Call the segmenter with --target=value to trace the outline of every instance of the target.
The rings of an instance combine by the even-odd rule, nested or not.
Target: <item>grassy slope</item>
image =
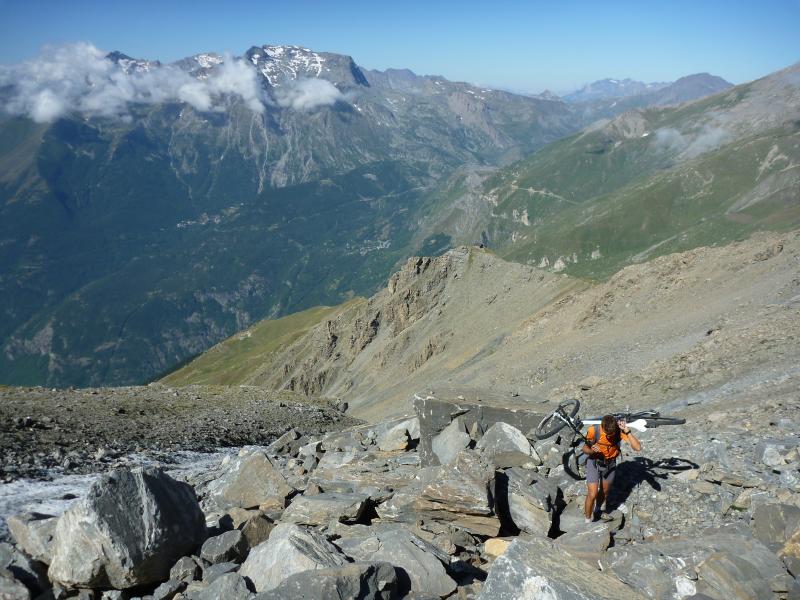
[[[250,375],[273,353],[289,345],[318,323],[360,300],[354,299],[342,305],[334,307],[319,306],[273,320],[264,320],[214,346],[185,366],[163,378],[161,382],[170,385],[235,385],[245,383]]]
[[[484,238],[503,258],[538,265],[545,256],[552,266],[559,257],[577,257],[577,262],[567,261],[565,272],[581,277],[604,279],[630,263],[703,245],[715,245],[743,237],[756,230],[779,230],[797,227],[800,221],[800,124],[789,120],[781,126],[765,127],[767,111],[746,113],[755,98],[767,103],[771,92],[761,85],[747,84],[705,99],[674,108],[643,110],[591,127],[582,133],[554,143],[527,158],[490,176],[483,185],[467,190],[459,179],[431,202],[435,216],[425,235],[451,235],[454,244]],[[707,127],[716,128],[718,115],[735,115],[745,128],[726,132],[718,147],[710,146],[703,152],[695,150]],[[599,250],[601,258],[591,259],[592,253]],[[670,140],[664,133],[670,133],[680,141]]]

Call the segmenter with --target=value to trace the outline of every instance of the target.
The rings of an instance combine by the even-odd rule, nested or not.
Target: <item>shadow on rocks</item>
[[[642,456],[638,456],[619,464],[616,468],[615,482],[609,495],[607,506],[609,511],[613,510],[626,501],[631,494],[641,483],[647,482],[654,491],[661,491],[662,487],[661,481],[667,480],[672,474],[693,469],[699,469],[699,465],[689,460],[675,457],[660,459],[656,461]]]

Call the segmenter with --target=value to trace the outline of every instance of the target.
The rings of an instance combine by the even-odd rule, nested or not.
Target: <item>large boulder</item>
[[[298,496],[282,514],[281,521],[309,525],[321,525],[326,524],[333,520],[345,523],[357,522],[361,517],[367,505],[368,495],[353,493],[321,493],[310,496]]]
[[[552,525],[552,515],[556,507],[559,496],[559,488],[554,482],[536,473],[520,468],[513,468],[505,471],[499,471],[496,476],[496,495],[497,511],[503,521],[511,530],[515,528],[527,533],[547,535]]]
[[[289,485],[279,469],[275,467],[266,454],[261,451],[252,451],[237,457],[225,466],[223,474],[209,483],[205,491],[205,501],[212,507],[225,510],[232,507],[253,508],[265,505],[269,505],[279,508],[285,507],[287,498],[294,492],[293,488]]]
[[[496,536],[500,529],[500,522],[494,511],[494,468],[489,465],[475,451],[463,450],[451,464],[443,465],[428,473],[418,482],[397,493],[388,501],[377,508],[378,514],[387,521],[413,523],[420,519],[437,522],[445,526],[454,526],[477,535]]]
[[[335,598],[351,600],[389,600],[396,597],[397,576],[392,565],[384,562],[374,562],[372,563],[350,563],[340,567],[319,569],[297,573],[287,578],[277,587],[272,590],[255,595],[254,600],[306,600],[318,598]]]
[[[347,561],[342,553],[315,530],[289,523],[280,523],[272,531],[267,541],[252,549],[238,573],[251,580],[257,592],[272,590],[280,585],[283,580],[296,573],[345,565]]]
[[[468,447],[472,440],[461,417],[457,417],[436,436],[432,440],[432,450],[438,461],[438,464],[445,465],[450,463],[457,456],[459,452]]]
[[[86,588],[109,587],[121,589],[167,580],[170,567],[180,557],[191,553],[204,541],[206,534],[205,519],[192,488],[187,484],[176,481],[157,468],[118,469],[102,476],[92,485],[86,497],[72,506],[59,518],[55,530],[49,574],[50,579],[68,588]]]
[[[521,397],[509,398],[490,391],[482,390],[443,390],[436,393],[415,397],[414,410],[419,419],[420,435],[419,450],[422,467],[440,464],[438,458],[433,449],[433,440],[456,418],[460,416],[468,431],[480,434],[488,430],[494,423],[501,422],[510,423],[525,433],[536,426],[545,415],[536,405],[541,405],[541,401],[526,399]]]
[[[51,550],[57,517],[33,512],[8,517],[6,521],[10,532],[18,546],[34,559],[47,564],[51,563],[52,554]]]
[[[529,539],[517,538],[504,553],[494,561],[479,596],[479,600],[617,600],[623,598],[627,600],[643,600],[643,596],[613,577],[588,567],[586,563],[557,547],[548,538],[534,537]]]
[[[341,538],[335,542],[347,556],[357,561],[386,561],[400,569],[398,576],[398,591],[403,595],[409,592],[424,596],[444,597],[456,590],[456,583],[447,573],[443,565],[449,562],[448,555],[405,528],[397,527],[390,529],[380,529],[366,528],[358,534]]]
[[[523,465],[527,463],[542,465],[542,460],[524,434],[518,428],[503,422],[497,422],[490,427],[476,444],[476,448],[480,450],[498,466],[508,466]]]

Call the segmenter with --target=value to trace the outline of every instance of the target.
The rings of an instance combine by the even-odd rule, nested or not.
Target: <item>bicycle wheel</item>
[[[562,456],[562,462],[565,472],[576,480],[585,480],[586,476],[585,471],[585,461],[580,460],[583,454],[582,447],[582,443],[569,451]]]
[[[559,414],[561,412],[565,413],[569,418],[573,418],[577,414],[580,407],[580,402],[576,399],[572,399],[559,404],[556,410],[542,420],[537,427],[534,434],[537,439],[542,440],[552,436],[563,428],[566,424]]]
[[[686,419],[682,418],[662,416],[654,417],[645,418],[648,428],[653,428],[665,425],[681,425],[686,423]]]

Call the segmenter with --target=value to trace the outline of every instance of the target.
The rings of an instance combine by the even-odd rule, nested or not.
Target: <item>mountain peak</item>
[[[108,53],[104,58],[116,64],[127,74],[143,72],[147,72],[153,69],[161,66],[160,61],[150,61],[150,60],[134,58],[116,50]]]
[[[366,78],[350,56],[335,53],[319,52],[298,45],[265,45],[251,47],[245,54],[246,59],[250,61],[271,86],[278,87],[288,81],[306,78],[318,78],[328,80],[335,84],[368,86]]]

